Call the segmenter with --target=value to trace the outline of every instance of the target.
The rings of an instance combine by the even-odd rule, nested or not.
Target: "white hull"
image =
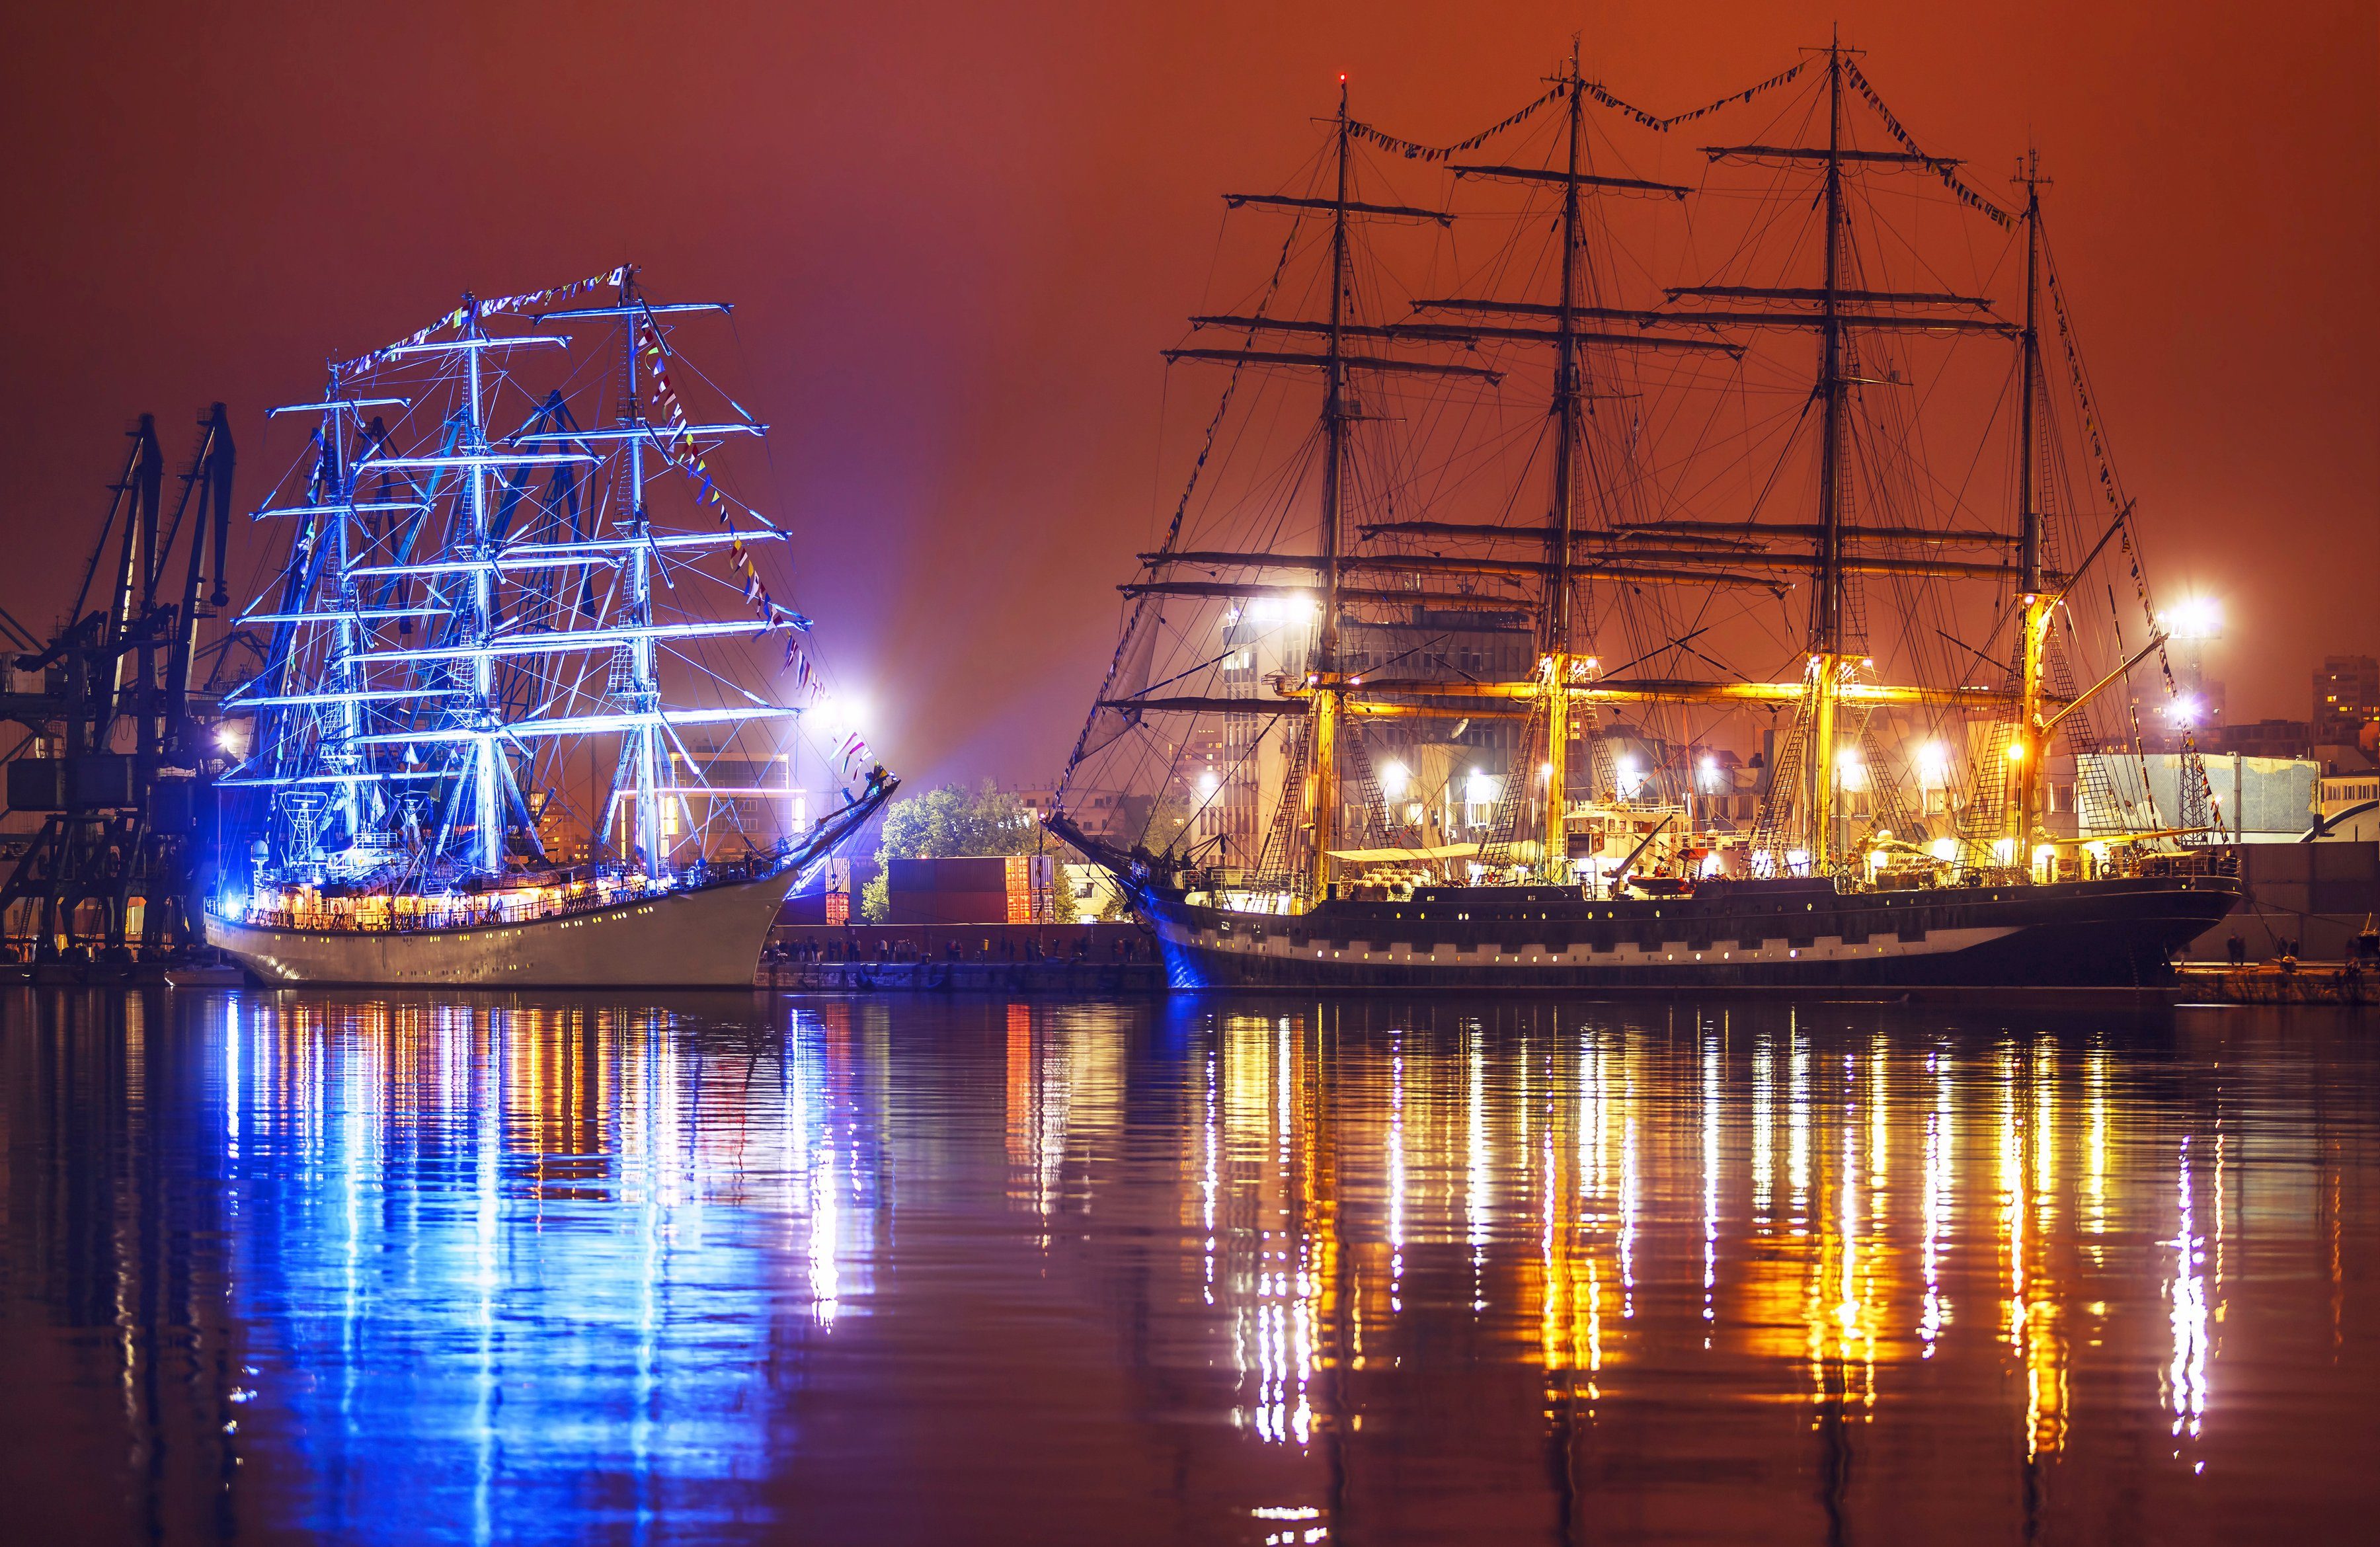
[[[802,868],[790,865],[771,877],[659,895],[565,917],[519,923],[397,932],[355,932],[262,927],[206,918],[206,939],[269,983],[425,984],[486,987],[750,987],[766,935]]]

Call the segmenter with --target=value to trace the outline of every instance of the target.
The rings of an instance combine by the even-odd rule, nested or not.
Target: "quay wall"
[[[2380,914],[2380,844],[2346,842],[2224,845],[2220,851],[2238,857],[2245,898],[2232,915],[2196,939],[2185,954],[2192,961],[2223,961],[2230,936],[2237,933],[2244,943],[2249,961],[2263,961],[2279,956],[2283,938],[2297,939],[2301,957],[2340,961],[2352,954],[2352,941],[2367,916]]]

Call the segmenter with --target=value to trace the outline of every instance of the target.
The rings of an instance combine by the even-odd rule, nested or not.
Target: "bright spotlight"
[[[1929,852],[1936,860],[1947,864],[1954,861],[1957,856],[1958,847],[1956,840],[1947,837],[1935,839],[1929,847]]]
[[[2220,603],[2212,597],[2196,597],[2185,600],[2159,615],[2159,625],[2170,639],[2179,641],[2195,641],[2222,639],[2223,634],[2223,615]]]
[[[1379,771],[1379,779],[1384,796],[1390,799],[1399,798],[1409,786],[1410,771],[1401,762],[1391,761],[1384,764]]]
[[[1929,742],[1919,748],[1915,761],[1917,775],[1921,786],[1928,787],[1947,787],[1949,782],[1950,763],[1949,749],[1940,742]]]
[[[817,715],[819,725],[828,737],[836,738],[852,734],[864,734],[864,723],[868,717],[865,700],[845,690],[822,695],[810,712]]]

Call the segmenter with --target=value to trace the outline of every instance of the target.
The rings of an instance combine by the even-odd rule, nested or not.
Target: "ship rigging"
[[[1518,113],[1452,148],[1415,143],[1338,111],[1307,189],[1225,201],[1292,227],[1253,303],[1191,318],[1235,344],[1185,343],[1167,359],[1229,372],[1180,506],[1130,583],[1122,641],[1065,777],[1067,790],[1144,781],[1172,793],[1180,832],[1088,834],[1062,813],[1052,825],[1123,875],[1145,904],[1182,897],[1225,913],[1306,916],[1346,902],[1557,887],[1584,901],[1802,876],[1834,891],[2095,882],[2185,869],[2192,825],[2154,811],[2130,683],[2165,645],[2046,243],[2037,160],[2021,165],[2014,210],[1975,192],[1961,163],[1921,148],[1865,76],[1857,53],[1835,43],[1706,109],[1658,120],[1585,77],[1576,55]],[[1696,810],[1697,748],[1745,713],[1766,714],[1755,817],[1743,822]],[[1281,376],[1320,385],[1310,467],[1234,467],[1232,421],[1282,407]],[[1769,122],[1694,149],[1694,180],[1633,164],[1597,114],[1662,140],[1687,122],[1743,120],[1758,102]],[[1925,248],[1945,204],[1963,223],[1973,277],[1954,282]],[[1985,424],[1955,482],[1928,456],[1953,408]],[[1428,172],[1429,192],[1384,192],[1366,150]],[[1514,232],[1468,265],[1453,234],[1474,218]],[[2071,392],[2056,412],[2043,340],[2050,312]],[[1973,486],[1996,440],[2009,449],[1998,497]],[[2108,570],[2122,557],[2138,610],[2129,626]],[[1311,266],[1308,314],[1275,307]],[[1994,301],[2009,261],[2022,274],[2020,306]],[[1519,201],[1482,212],[1452,207],[1466,189]],[[2205,782],[2184,732],[2185,789]],[[1799,485],[1808,514],[1776,518]],[[2010,240],[1979,246],[1976,216]],[[1260,839],[1245,812],[1269,804]],[[1969,346],[2014,355],[1995,368]]]
[[[773,595],[760,561],[789,536],[740,494],[729,449],[767,432],[679,350],[681,327],[728,315],[725,303],[658,301],[626,266],[584,282],[492,300],[474,298],[401,342],[330,368],[321,400],[275,410],[317,420],[295,484],[255,516],[289,524],[285,563],[240,625],[270,632],[262,669],[223,707],[255,718],[254,754],[221,782],[243,798],[227,894],[215,905],[229,946],[286,976],[350,977],[339,942],[246,939],[260,930],[419,935],[423,950],[353,968],[365,981],[441,977],[436,932],[561,920],[725,884],[751,894],[717,961],[686,981],[748,973],[775,899],[868,818],[894,786],[855,734],[816,755],[829,786],[857,785],[813,818],[793,779],[799,726],[822,688],[805,617]],[[666,949],[652,948],[583,979],[564,953],[478,951],[466,976],[502,972],[507,981],[679,981]],[[703,772],[712,762],[782,771],[783,802],[716,798]],[[551,852],[554,834],[583,833],[577,855]],[[756,680],[786,683],[788,702],[752,691]],[[611,755],[605,779],[568,757]],[[735,738],[769,732],[757,753]]]

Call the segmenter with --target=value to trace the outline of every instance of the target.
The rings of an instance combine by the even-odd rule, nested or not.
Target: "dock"
[[[925,959],[910,961],[840,960],[820,961],[762,961],[754,986],[771,991],[843,993],[990,993],[1099,997],[1146,995],[1164,991],[1162,966],[1152,960],[1127,961],[1062,959],[1008,961]]]

